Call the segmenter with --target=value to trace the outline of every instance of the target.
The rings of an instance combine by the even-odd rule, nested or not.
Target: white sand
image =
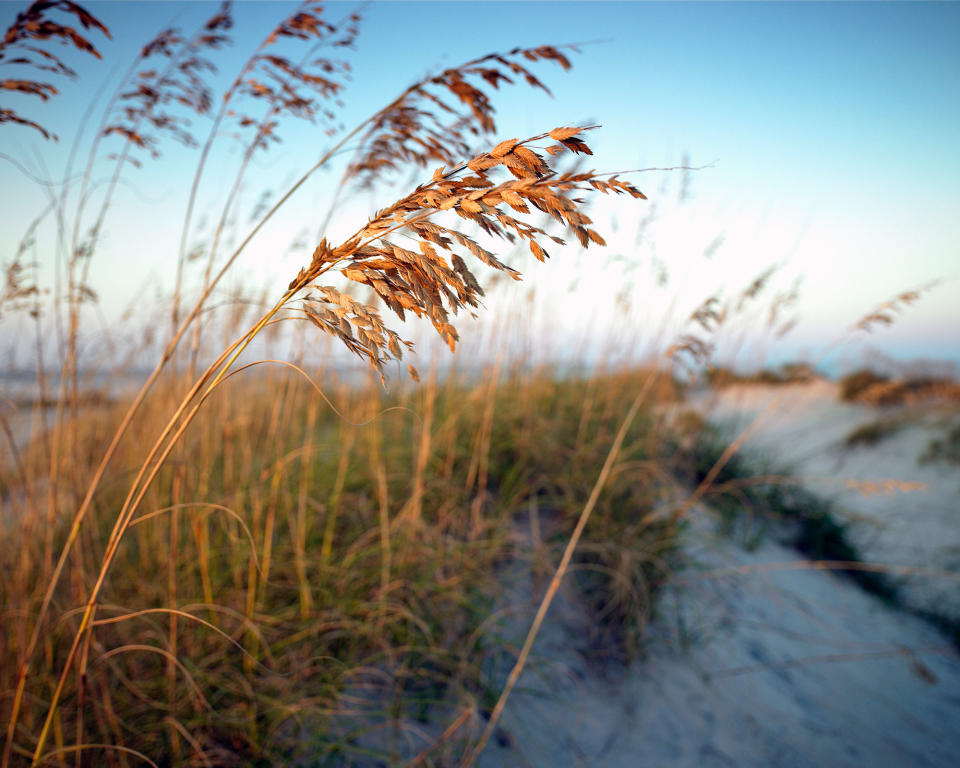
[[[652,623],[648,657],[630,666],[600,673],[579,654],[587,618],[569,587],[551,613],[543,635],[534,648],[540,660],[527,671],[504,713],[502,732],[481,757],[480,766],[607,766],[611,768],[642,766],[953,766],[960,747],[960,661],[942,636],[921,620],[888,608],[849,581],[827,572],[791,569],[786,565],[797,560],[797,553],[769,541],[750,553],[728,540],[717,539],[702,518],[687,542],[706,572],[690,574],[660,598],[661,616]]]
[[[767,537],[752,551],[715,534],[716,525],[701,508],[686,534],[685,547],[694,565],[661,593],[644,660],[601,672],[581,655],[588,617],[567,583],[535,648],[539,661],[528,669],[506,710],[499,738],[483,753],[480,766],[700,766],[954,766],[960,753],[960,658],[943,634],[921,619],[888,606],[839,574],[803,568],[802,556]],[[836,501],[849,521],[854,542],[868,561],[929,569],[903,584],[903,597],[910,605],[960,617],[960,472],[954,467],[916,463],[945,414],[936,410],[879,409],[838,403],[835,384],[818,382],[800,387],[731,387],[717,396],[700,395],[693,403],[734,435],[771,406],[743,449],[758,462],[774,462],[803,476],[806,487]],[[842,443],[853,428],[882,416],[908,416],[912,425],[873,446],[848,449]],[[881,481],[891,479],[928,485],[927,491],[866,496],[845,487],[845,480]],[[514,589],[538,597],[542,593],[521,582]]]
[[[960,468],[942,462],[920,465],[918,459],[932,438],[943,435],[943,427],[937,424],[960,422],[960,407],[938,404],[880,408],[839,402],[835,383],[819,381],[810,384],[779,387],[741,385],[693,398],[693,403],[732,437],[761,417],[743,448],[744,455],[760,463],[770,461],[803,479],[805,487],[835,502],[842,521],[851,522],[850,537],[865,561],[886,565],[915,567],[923,572],[903,577],[902,597],[909,605],[960,620],[960,589],[955,576],[960,570]],[[909,425],[871,446],[845,447],[844,439],[855,427],[881,419],[900,419]],[[925,486],[925,490],[883,492],[882,482],[890,480]],[[848,481],[881,483],[868,495],[845,485]]]

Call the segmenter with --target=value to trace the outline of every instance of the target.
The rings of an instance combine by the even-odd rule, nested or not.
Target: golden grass
[[[10,705],[3,764],[31,752],[34,763],[112,744],[106,759],[127,762],[123,723],[99,668],[129,682],[135,669],[156,670],[167,692],[156,699],[137,684],[123,683],[135,697],[167,708],[162,730],[172,759],[184,759],[187,744],[208,761],[208,750],[175,714],[183,703],[208,709],[182,634],[191,621],[244,648],[243,674],[262,668],[269,642],[257,624],[281,566],[277,533],[289,536],[300,620],[316,620],[318,597],[309,571],[318,565],[340,579],[365,569],[368,540],[364,534],[343,554],[344,501],[356,472],[351,454],[368,449],[377,514],[363,530],[379,533],[375,632],[405,618],[390,601],[390,591],[409,557],[392,533],[391,486],[374,399],[362,441],[352,425],[345,432],[328,502],[309,509],[316,468],[309,454],[329,436],[314,429],[319,409],[295,401],[292,376],[285,379],[266,417],[265,442],[254,452],[227,437],[199,449],[186,442],[199,426],[213,436],[255,411],[251,405],[232,419],[214,406],[219,392],[236,373],[239,356],[270,324],[306,318],[379,371],[413,346],[386,325],[378,308],[318,279],[333,272],[366,288],[402,320],[406,313],[427,318],[453,351],[458,337],[450,318],[463,308],[477,308],[484,291],[465,259],[520,277],[459,225],[464,222],[505,243],[525,242],[539,261],[548,257],[542,240],[562,241],[528,219],[533,210],[554,218],[584,245],[603,244],[577,196],[590,191],[644,197],[634,186],[613,176],[556,171],[550,163],[562,153],[591,154],[579,128],[561,127],[522,141],[512,138],[462,160],[470,133],[491,133],[496,129],[488,89],[518,78],[546,90],[528,64],[546,59],[569,69],[569,59],[555,46],[543,46],[483,56],[420,81],[337,141],[271,208],[230,256],[217,260],[224,225],[253,155],[269,148],[281,118],[335,119],[329,103],[343,90],[341,61],[313,56],[320,45],[350,47],[361,19],[354,13],[337,24],[325,21],[321,4],[306,2],[268,34],[222,97],[191,186],[172,308],[172,335],[156,367],[122,413],[98,413],[92,437],[85,437],[77,344],[83,305],[95,299],[88,272],[120,177],[144,152],[156,159],[166,136],[192,146],[186,113],[207,114],[218,100],[203,80],[212,53],[228,42],[233,13],[226,3],[193,34],[167,28],[146,44],[106,108],[82,177],[71,231],[59,226],[60,247],[67,250],[65,287],[53,299],[67,308],[66,337],[53,430],[30,444],[27,463],[16,461],[23,506],[15,578],[3,604],[20,618],[2,651],[15,678],[3,681]],[[192,371],[201,350],[199,317],[212,291],[258,231],[310,176],[357,136],[361,142],[341,184],[357,180],[368,185],[404,163],[444,162],[427,182],[379,212],[338,247],[322,241],[285,293],[194,378]],[[247,133],[246,151],[216,227],[198,300],[186,313],[180,312],[184,258],[196,193],[211,145],[228,117]],[[5,39],[3,53],[34,40],[64,39],[98,56],[89,40],[49,16],[61,10],[109,36],[103,23],[73,3],[35,3],[18,17]],[[473,493],[469,531],[457,533],[467,547],[487,534],[494,394],[491,388],[466,473],[465,493]],[[433,371],[413,479],[399,520],[417,535],[400,539],[406,548],[428,538],[432,556],[445,525],[423,526],[431,445],[436,375]],[[108,190],[85,237],[87,189],[103,145],[120,139]],[[136,635],[105,645],[100,634],[147,617],[167,624],[160,644]],[[24,285],[20,252],[8,270],[7,303],[32,299],[35,318],[41,313],[39,285]],[[190,327],[194,329],[187,383],[174,375],[159,379]],[[294,510],[282,504],[290,455],[299,453],[299,483]],[[231,582],[239,600],[226,614],[243,622],[227,631],[213,622],[226,607],[217,592]],[[250,545],[248,553],[237,556],[228,582],[216,567],[218,542],[231,550]],[[163,574],[156,584],[139,579],[130,595],[110,578],[113,571]],[[212,491],[210,470],[194,476],[187,467],[224,467],[217,501],[192,502]],[[325,516],[317,564],[309,557],[310,519]],[[455,429],[447,436],[446,480],[456,478]],[[4,87],[50,97],[55,88],[7,80]],[[61,220],[69,220],[67,187],[54,204]],[[209,614],[209,620],[182,608],[187,594]],[[191,592],[182,573],[188,556],[197,567]],[[53,135],[37,124],[5,111],[2,118]],[[452,96],[466,109],[449,125],[441,115],[458,112],[445,99]],[[279,50],[284,42],[302,44],[299,60]],[[115,617],[110,606],[153,604]],[[226,531],[217,539],[210,520],[226,516]],[[291,418],[305,410],[306,428],[290,430]],[[404,249],[394,237],[403,233],[420,251]],[[240,105],[265,107],[258,118],[238,109]],[[288,438],[304,441],[296,450],[279,447]],[[544,159],[535,146],[550,139]],[[436,221],[458,215],[460,224]]]
[[[389,395],[379,384],[414,346],[390,320],[425,319],[453,353],[459,313],[481,311],[484,294],[476,264],[517,280],[521,274],[502,260],[517,247],[544,262],[553,243],[606,244],[585,210],[588,193],[646,198],[618,175],[564,169],[563,163],[590,154],[588,126],[560,126],[528,138],[497,140],[492,88],[516,82],[547,90],[531,67],[541,61],[569,68],[568,47],[539,46],[483,56],[423,78],[350,131],[336,129],[337,99],[346,91],[347,58],[363,21],[356,13],[330,22],[321,4],[306,1],[269,31],[221,95],[212,92],[202,77],[228,39],[233,10],[226,3],[192,33],[166,28],[145,45],[105,108],[76,194],[68,181],[30,228],[8,269],[0,310],[31,313],[35,321],[38,392],[30,441],[23,445],[0,410],[12,461],[0,467],[0,606],[0,712],[7,723],[2,764],[208,765],[371,764],[470,765],[482,751],[527,663],[560,581],[571,575],[603,629],[590,639],[599,657],[629,660],[637,653],[685,516],[708,494],[731,492],[738,441],[710,454],[698,440],[703,424],[667,416],[680,385],[658,366],[594,371],[587,379],[546,368],[533,371],[499,351],[478,374],[476,360],[442,370],[439,360]],[[186,207],[163,351],[139,391],[114,403],[91,400],[81,384],[80,333],[85,307],[96,298],[88,279],[117,185],[131,167],[158,156],[168,138],[201,148]],[[258,233],[304,184],[347,147],[354,148],[336,195],[381,184],[402,168],[437,166],[418,186],[376,212],[339,245],[323,238],[284,292],[263,302],[259,316],[229,316],[221,348],[201,321],[212,295]],[[291,184],[230,249],[225,232],[255,157],[270,149],[289,119],[309,119],[330,132],[332,146]],[[72,14],[84,28],[109,34],[102,23],[72,2],[34,3],[15,21],[0,47],[0,58],[29,45],[33,62],[69,75],[60,59],[36,44],[63,41],[97,55],[91,41],[50,14]],[[211,149],[229,124],[243,139],[243,155],[224,195],[196,286],[185,278],[199,189]],[[763,291],[771,273],[763,273],[731,303],[708,298],[668,356],[695,369],[709,361],[717,331]],[[304,345],[345,347],[368,366],[369,376],[341,382],[334,366],[297,360],[244,362],[252,343],[286,328]],[[26,261],[34,232],[53,212],[64,283],[48,300]],[[552,574],[539,605],[503,606],[504,565],[520,561],[538,576]],[[50,343],[40,316],[63,312],[65,332],[56,394],[42,362]],[[92,173],[112,147],[108,190],[95,212],[85,211]],[[796,291],[776,296],[767,324],[782,333]],[[918,296],[908,291],[857,325],[866,331]],[[8,79],[2,87],[50,98],[54,86]],[[187,130],[189,116],[211,118],[203,143]],[[5,109],[0,121],[52,132]],[[519,529],[530,530],[532,551],[518,551],[513,539]],[[518,637],[503,616],[532,616]],[[501,334],[517,331],[513,318],[501,318]]]
[[[53,729],[54,749],[71,745],[69,734],[84,729],[83,743],[110,743],[171,760],[172,728],[189,734],[196,747],[182,743],[184,762],[204,756],[215,764],[261,759],[278,762],[297,744],[289,728],[311,730],[310,747],[322,754],[350,754],[349,729],[364,733],[386,719],[413,726],[422,711],[442,722],[455,700],[471,701],[471,727],[442,739],[443,749],[462,751],[475,743],[478,718],[492,706],[488,660],[511,656],[496,624],[487,623],[500,593],[497,572],[513,552],[509,535],[535,498],[544,520],[556,518],[547,551],[566,546],[566,563],[573,553],[568,536],[580,510],[582,485],[596,469],[622,417],[621,399],[641,381],[621,376],[591,380],[595,407],[582,414],[584,381],[557,382],[550,373],[519,378],[508,369],[502,386],[460,384],[454,372],[445,384],[386,397],[372,378],[366,388],[343,388],[334,402],[346,420],[318,407],[315,393],[296,373],[225,385],[239,390],[214,396],[180,442],[184,472],[167,465],[150,489],[141,512],[132,519],[99,596],[84,683],[69,678]],[[81,615],[70,607],[85,599],[110,544],[110,527],[135,455],[112,471],[68,563],[51,608],[56,621],[44,634],[32,684],[51,689],[80,627]],[[26,530],[16,533],[19,571],[3,585],[3,606],[14,614],[34,615],[42,597],[43,541]],[[637,475],[624,472],[593,498],[600,545],[657,486],[636,484]],[[30,637],[28,620],[5,640],[2,688],[11,691],[12,675]],[[654,553],[664,539],[658,522],[637,530],[621,548]],[[46,697],[25,698],[21,739],[41,727]],[[621,560],[617,552],[594,553],[590,573],[602,573]],[[133,445],[160,425],[153,411],[131,436]],[[466,480],[485,452],[486,489]],[[625,462],[639,459],[642,430],[634,426]],[[54,546],[61,546],[67,531],[62,520],[53,534]],[[490,442],[476,441],[489,412]],[[393,716],[378,711],[393,697],[400,708]],[[423,419],[429,401],[434,415],[429,428]],[[653,568],[645,573],[653,586],[661,578]],[[176,494],[201,500],[170,504]]]

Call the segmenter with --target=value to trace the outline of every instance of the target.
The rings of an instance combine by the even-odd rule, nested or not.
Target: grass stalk
[[[516,661],[496,702],[479,740],[462,764],[463,768],[470,768],[481,754],[493,733],[509,698],[525,666],[542,624],[565,575],[580,539],[618,457],[625,438],[639,410],[656,378],[655,372],[651,372],[638,392],[620,426],[588,499],[579,516],[575,527],[566,545],[562,556],[539,606]]]
[[[116,521],[96,580],[90,592],[82,618],[49,706],[48,715],[40,733],[33,757],[34,765],[41,759],[52,721],[80,643],[92,627],[97,600],[124,533],[129,526],[134,514],[161,466],[195,416],[204,402],[222,380],[238,357],[256,336],[299,289],[299,285],[285,293],[281,300],[218,358],[199,379],[168,422],[142,465]],[[193,394],[201,390],[209,380],[207,387],[194,406],[187,412]]]

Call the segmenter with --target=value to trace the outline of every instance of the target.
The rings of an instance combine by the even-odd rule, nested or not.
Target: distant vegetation
[[[948,378],[921,377],[913,378],[891,378],[867,369],[863,369],[844,376],[840,381],[840,398],[849,402],[860,402],[881,406],[913,403],[929,399],[942,399],[960,403],[960,383]]]
[[[725,367],[719,366],[711,367],[707,370],[706,377],[711,386],[718,387],[729,386],[735,384],[755,384],[778,385],[801,383],[809,381],[817,376],[816,372],[811,364],[803,363],[785,363],[776,368],[766,368],[750,373],[741,373]]]
[[[946,429],[942,438],[932,440],[919,459],[921,463],[933,463],[942,462],[954,465],[960,465],[960,424],[956,424]]]
[[[859,446],[872,446],[884,439],[893,435],[904,426],[904,420],[895,418],[889,418],[870,421],[853,429],[845,438],[845,445],[851,448]]]
[[[862,369],[846,375],[840,379],[840,398],[846,401],[855,401],[865,392],[874,386],[885,384],[889,381],[889,377],[874,372],[868,369]]]

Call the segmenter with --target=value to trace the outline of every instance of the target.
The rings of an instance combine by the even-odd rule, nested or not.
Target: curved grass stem
[[[298,285],[286,292],[280,301],[235,342],[227,348],[196,382],[165,426],[141,467],[111,533],[98,575],[87,600],[82,618],[53,694],[33,756],[33,765],[37,764],[41,759],[66,682],[82,640],[92,628],[98,599],[107,575],[125,532],[129,527],[139,505],[163,464],[206,400],[223,380],[232,365],[263,328],[302,286]],[[74,540],[80,524],[75,519],[70,541]],[[202,388],[202,393],[191,408],[187,410]],[[22,684],[17,689],[22,697]]]

